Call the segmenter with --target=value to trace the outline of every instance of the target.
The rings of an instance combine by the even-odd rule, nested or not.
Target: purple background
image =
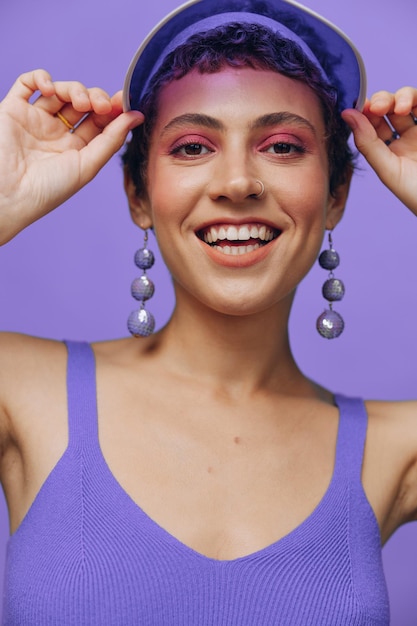
[[[416,338],[417,286],[414,278],[417,267],[417,220],[382,186],[363,160],[354,181],[346,215],[334,234],[334,244],[342,257],[338,273],[348,289],[345,299],[338,307],[347,324],[342,338],[331,343],[320,338],[314,329],[315,319],[322,310],[321,284],[326,276],[321,268],[314,268],[298,291],[291,326],[293,349],[304,372],[336,391],[380,399],[406,399],[416,397]],[[125,319],[134,305],[130,295],[130,283],[135,274],[132,257],[142,238],[130,220],[123,192],[120,165],[116,157],[89,186],[53,214],[38,222],[0,250],[0,328],[49,337],[97,340],[125,335]],[[142,37],[168,11],[176,7],[178,0],[100,2],[96,0],[73,0],[71,4],[47,0],[0,0],[0,98],[20,72],[43,66],[57,79],[76,79],[112,92],[121,87],[124,73]],[[369,73],[369,93],[382,88],[393,90],[416,81],[414,48],[417,7],[414,0],[396,0],[394,9],[389,0],[352,0],[342,3],[326,0],[306,0],[307,6],[323,14],[347,32],[362,53]],[[417,527],[414,523],[398,531],[383,552],[391,600],[393,626],[417,625]],[[169,276],[159,260],[152,271],[158,287],[151,306],[160,327],[169,319],[173,299]],[[7,520],[4,504],[0,501],[0,571],[7,537]]]

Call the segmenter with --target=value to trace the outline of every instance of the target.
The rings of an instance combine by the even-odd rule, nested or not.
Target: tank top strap
[[[68,351],[67,372],[67,391],[68,413],[69,446],[83,446],[98,443],[98,419],[96,389],[96,370],[94,353],[90,345],[86,342],[64,341]]]
[[[364,403],[361,398],[348,397],[341,394],[335,394],[335,402],[339,409],[339,426],[336,451],[336,472],[340,469],[344,475],[348,474],[352,479],[361,481],[362,468],[364,451],[367,430],[368,418]]]

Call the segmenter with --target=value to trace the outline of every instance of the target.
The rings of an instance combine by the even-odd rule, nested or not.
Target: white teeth
[[[204,232],[203,238],[206,243],[212,244],[219,240],[238,241],[247,241],[250,239],[259,239],[268,242],[274,238],[273,230],[265,225],[260,226],[259,228],[255,225],[243,225],[238,228],[234,226],[229,226],[211,227]]]
[[[238,240],[238,231],[236,227],[232,226],[230,227],[228,227],[226,231],[226,236],[227,240],[232,241],[234,241]]]
[[[243,226],[239,228],[238,237],[239,240],[241,241],[245,241],[250,239],[250,234],[249,229],[247,226]]]
[[[222,253],[226,255],[242,255],[253,251],[260,248],[260,244],[253,244],[255,245],[241,246],[215,246],[215,249]]]

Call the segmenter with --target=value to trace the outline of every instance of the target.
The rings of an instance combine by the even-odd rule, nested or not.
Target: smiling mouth
[[[229,255],[239,255],[246,254],[267,245],[279,236],[281,231],[264,224],[245,224],[237,226],[231,225],[217,225],[208,227],[198,232],[197,234],[199,238],[211,247],[224,254]]]

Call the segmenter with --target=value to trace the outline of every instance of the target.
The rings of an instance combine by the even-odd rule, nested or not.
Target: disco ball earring
[[[145,229],[144,238],[144,246],[137,251],[134,258],[135,263],[143,272],[141,276],[137,278],[132,282],[131,291],[132,296],[141,303],[140,309],[132,312],[128,319],[128,329],[131,334],[136,337],[146,337],[153,333],[155,325],[155,320],[152,314],[145,309],[145,302],[153,296],[155,288],[153,283],[148,277],[146,271],[152,267],[154,263],[154,254],[147,248],[148,237],[148,233]]]
[[[339,255],[333,248],[331,232],[328,233],[329,249],[323,250],[320,255],[318,260],[320,265],[323,269],[329,270],[328,278],[323,285],[322,290],[323,297],[328,301],[328,308],[318,317],[316,325],[318,331],[321,336],[328,339],[336,338],[340,336],[344,329],[344,321],[340,314],[333,310],[333,302],[342,300],[345,293],[344,283],[339,279],[334,277],[333,271],[339,265],[340,261]]]

